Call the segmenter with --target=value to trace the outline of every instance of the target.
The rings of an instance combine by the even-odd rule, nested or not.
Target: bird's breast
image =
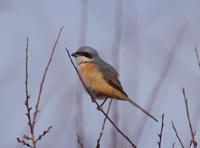
[[[88,87],[93,87],[90,85],[95,85],[101,81],[103,80],[103,76],[101,72],[100,72],[95,64],[91,63],[84,63],[80,65],[79,68],[79,72],[84,82]]]
[[[104,81],[102,73],[98,70],[98,69],[96,65],[92,63],[86,63],[79,65],[79,72],[85,84],[88,89],[92,94],[95,98],[100,98],[105,96],[101,93],[100,93],[103,88],[105,88],[105,79]]]
[[[110,85],[104,78],[102,72],[98,70],[98,68],[95,64],[91,63],[85,63],[80,65],[79,66],[79,72],[85,84],[88,89],[92,94],[94,97],[99,98],[108,97],[112,98],[123,99],[127,98],[127,96],[121,92]]]

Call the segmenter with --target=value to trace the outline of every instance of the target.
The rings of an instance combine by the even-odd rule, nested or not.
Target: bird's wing
[[[127,95],[124,91],[120,82],[118,79],[118,73],[112,66],[101,59],[100,59],[96,61],[97,66],[98,64],[98,69],[102,72],[104,79],[113,87],[123,93],[127,96]]]

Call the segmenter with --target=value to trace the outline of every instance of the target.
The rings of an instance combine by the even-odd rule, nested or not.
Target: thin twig
[[[196,52],[197,61],[200,69],[200,60],[198,52],[197,45],[195,48],[195,54]]]
[[[179,135],[173,122],[172,120],[172,126],[176,136],[177,137],[179,142],[182,147],[183,148],[184,148],[183,142],[182,141]]]
[[[192,145],[193,143],[194,147],[195,148],[197,148],[197,143],[195,139],[195,134],[193,130],[190,117],[188,105],[188,101],[185,93],[185,89],[183,88],[182,90],[184,98],[185,105],[187,116],[188,122],[190,129],[190,131],[192,138],[190,145]]]
[[[95,99],[95,102],[97,106],[97,108],[100,108],[100,110],[104,115],[110,122],[115,128],[127,141],[135,148],[137,148],[135,144],[128,138],[129,137],[125,135],[117,126],[110,118],[103,110],[104,109],[101,109],[99,105]]]
[[[50,131],[53,126],[51,126],[53,125],[49,126],[47,130],[43,131],[44,132],[40,135],[38,137],[36,141],[36,143],[43,138],[46,134],[50,132]]]
[[[35,106],[35,110],[31,119],[31,111],[32,107],[29,106],[29,102],[30,96],[28,90],[28,53],[29,41],[27,36],[27,40],[26,49],[25,68],[25,92],[26,96],[25,100],[25,104],[27,112],[26,115],[28,118],[28,123],[31,135],[31,137],[30,137],[26,135],[23,136],[23,139],[21,139],[17,137],[17,141],[28,147],[36,148],[36,143],[40,140],[49,132],[52,127],[53,126],[49,126],[47,130],[43,131],[43,132],[41,135],[40,134],[36,140],[35,135],[35,131],[34,129],[36,121],[36,118],[39,111],[39,105],[42,91],[43,87],[43,86],[48,69],[52,60],[55,49],[62,31],[63,27],[62,26],[57,37],[53,49],[52,47],[52,52],[46,67],[43,75],[42,80],[40,84],[39,93],[37,100],[37,102]],[[27,141],[31,140],[32,144],[32,145],[27,142]]]
[[[82,79],[78,70],[73,62],[68,49],[66,47],[65,50],[66,50],[71,63],[76,71],[79,77],[79,78],[81,81],[86,90],[90,96],[92,100],[97,106],[97,107],[104,115],[110,122],[121,135],[132,145],[132,147],[136,148],[136,145],[128,138],[129,137],[125,135],[117,126],[110,118],[103,110],[92,95],[91,93],[87,88],[83,80]]]
[[[96,102],[93,100],[95,100],[91,93],[90,92],[87,88],[83,80],[82,79],[78,70],[73,62],[68,49],[66,47],[65,49],[69,57],[70,61],[75,69],[78,75],[78,76],[82,83],[84,87],[90,96],[91,96],[92,102]]]
[[[162,116],[162,120],[161,127],[160,134],[158,134],[159,139],[158,143],[158,147],[161,148],[162,138],[163,131],[164,125],[164,112]]]
[[[33,117],[33,122],[32,120],[33,129],[34,127],[36,122],[36,118],[39,111],[39,105],[40,101],[43,88],[44,83],[48,69],[52,60],[53,56],[55,50],[60,36],[63,29],[63,25],[60,29],[54,45],[52,49],[52,51],[48,62],[45,69],[40,85],[39,92],[36,105],[35,104],[35,109]]]
[[[28,140],[26,141],[33,139],[29,137],[30,136],[25,135],[24,134],[23,139]]]
[[[105,124],[107,119],[105,116],[103,123],[100,134],[99,133],[99,138],[97,139],[97,143],[96,148],[100,148],[100,142],[101,138],[103,135],[104,130],[105,126]],[[112,98],[109,103],[109,105],[106,113],[108,116],[111,106],[112,102]]]
[[[33,146],[24,140],[21,140],[21,139],[17,137],[17,141],[22,144],[28,147],[34,148],[33,147]]]
[[[30,132],[33,133],[33,130],[32,125],[30,112],[32,108],[29,106],[29,102],[30,96],[28,90],[28,54],[29,40],[27,36],[26,52],[24,53],[26,53],[25,64],[25,75],[26,73],[25,82],[25,93],[26,97],[25,100],[25,104],[27,112],[26,114],[28,118],[28,124],[30,128]]]
[[[31,112],[32,107],[29,106],[29,102],[30,96],[28,90],[28,54],[29,40],[27,36],[27,41],[26,50],[25,54],[26,53],[25,65],[26,69],[25,67],[26,74],[25,83],[25,89],[26,97],[25,104],[27,111],[26,116],[27,114],[28,119],[28,123],[31,135],[32,144],[33,148],[37,147],[36,146],[35,136],[34,129],[34,128],[32,124],[31,115],[30,110]]]
[[[28,124],[31,135],[31,138],[27,137],[29,136],[24,136],[22,140],[19,138],[17,138],[17,140],[19,143],[23,143],[21,144],[28,146],[26,147],[31,147],[35,148],[36,146],[35,136],[34,129],[32,124],[31,115],[31,111],[32,107],[30,107],[29,102],[30,96],[28,90],[28,56],[29,40],[27,36],[26,42],[25,57],[25,102],[26,112],[27,110],[26,115],[28,119]],[[28,140],[31,139],[32,145],[25,141]]]

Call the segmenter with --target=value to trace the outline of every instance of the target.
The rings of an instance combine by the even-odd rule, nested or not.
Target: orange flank
[[[79,71],[84,82],[86,86],[92,90],[95,90],[96,95],[97,94],[101,94],[103,98],[104,97],[107,97],[115,99],[125,100],[129,98],[122,92],[116,89],[110,85],[109,84],[103,77],[102,73],[98,71],[98,70],[95,64],[91,63],[83,63],[79,65]]]

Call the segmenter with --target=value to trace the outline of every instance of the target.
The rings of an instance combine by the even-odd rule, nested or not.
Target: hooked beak
[[[71,56],[76,57],[77,57],[77,53],[75,52],[71,54]]]

